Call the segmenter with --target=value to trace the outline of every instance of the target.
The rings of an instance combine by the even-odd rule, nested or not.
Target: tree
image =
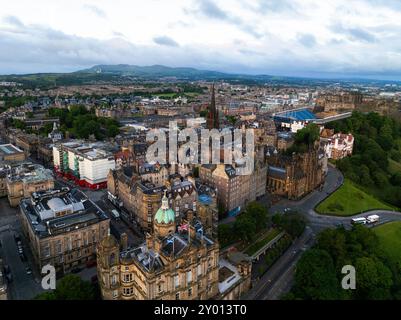
[[[233,230],[232,225],[228,224],[223,224],[218,226],[218,238],[221,245],[221,247],[225,247],[227,245],[232,242],[233,238]]]
[[[295,283],[294,288],[294,293],[297,298],[317,300],[332,300],[339,299],[341,296],[339,282],[335,275],[335,271],[332,259],[328,253],[324,250],[312,249],[304,253],[297,265],[294,279]]]
[[[390,290],[393,284],[391,271],[380,261],[376,259],[368,257],[363,257],[356,260],[355,266],[356,272],[356,278],[357,290],[356,294],[359,299],[378,299],[382,300],[391,298],[391,294]]]
[[[51,292],[46,292],[36,297],[35,299],[40,300],[95,300],[95,291],[93,286],[90,282],[84,281],[77,275],[70,274],[65,276],[58,282],[55,290]]]
[[[255,222],[249,215],[245,214],[240,214],[237,218],[234,224],[234,231],[240,240],[241,240],[248,243],[252,241],[256,233],[256,226]]]
[[[264,206],[257,202],[252,202],[247,205],[245,212],[251,217],[254,222],[256,226],[257,231],[259,231],[262,229],[266,228],[267,220],[268,222],[267,214],[268,214],[267,210]]]

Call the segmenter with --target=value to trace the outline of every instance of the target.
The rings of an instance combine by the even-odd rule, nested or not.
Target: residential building
[[[21,199],[30,197],[32,193],[45,190],[49,190],[54,188],[54,178],[51,170],[47,169],[40,165],[29,163],[23,163],[19,165],[11,166],[7,174],[6,180],[7,194],[10,206],[15,207],[19,205]]]
[[[63,188],[58,190],[35,192],[28,198],[22,200],[20,206],[23,230],[29,242],[36,263],[40,269],[45,265],[49,264],[55,267],[58,273],[67,273],[75,268],[84,266],[89,262],[96,259],[96,245],[109,235],[109,220],[106,214],[82,192],[76,189]]]
[[[340,133],[334,134],[334,130],[324,129],[321,134],[321,140],[324,144],[324,148],[326,153],[327,158],[335,160],[338,160],[352,155],[353,152],[354,138],[352,134],[346,134]]]
[[[171,205],[174,209],[177,215],[190,209],[193,209],[197,199],[197,193],[193,181],[182,179],[179,175],[170,176],[162,183],[160,177],[159,186],[147,180],[143,180],[141,176],[133,172],[132,168],[124,168],[119,170],[110,170],[108,177],[108,190],[112,195],[117,197],[122,202],[124,207],[130,214],[132,219],[136,221],[143,229],[149,231],[153,225],[153,216],[159,207],[160,202],[164,191],[167,190],[168,197]],[[144,176],[149,178],[149,172]]]

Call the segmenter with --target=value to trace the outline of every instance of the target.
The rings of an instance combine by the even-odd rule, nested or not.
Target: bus
[[[363,217],[359,218],[353,218],[351,221],[351,222],[353,225],[360,224],[365,224],[367,223],[367,219]]]

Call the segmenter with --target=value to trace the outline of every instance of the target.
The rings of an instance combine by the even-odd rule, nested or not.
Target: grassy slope
[[[399,262],[401,265],[401,222],[391,222],[377,227],[373,229],[379,238],[381,247],[394,262]]]
[[[247,247],[246,254],[247,254],[251,256],[255,253],[265,245],[275,238],[280,232],[280,230],[276,229],[272,229],[268,231],[268,232],[263,238],[259,240],[248,248]]]
[[[353,183],[346,179],[343,186],[316,207],[316,212],[323,214],[339,216],[351,216],[365,211],[377,209],[394,210],[394,208],[382,202],[370,195],[366,193],[353,184]]]

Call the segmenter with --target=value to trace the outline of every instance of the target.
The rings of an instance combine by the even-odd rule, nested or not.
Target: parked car
[[[24,269],[26,270],[26,274],[30,275],[31,273],[32,275],[32,269],[28,266]]]

